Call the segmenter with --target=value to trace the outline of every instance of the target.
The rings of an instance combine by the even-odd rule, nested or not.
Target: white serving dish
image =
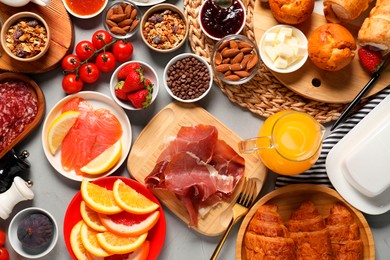
[[[57,172],[69,179],[77,181],[82,181],[83,179],[92,180],[98,179],[112,174],[120,167],[127,157],[128,153],[129,153],[132,141],[132,134],[130,122],[128,117],[124,110],[109,97],[98,92],[90,91],[85,91],[67,96],[58,102],[51,110],[48,114],[45,120],[42,131],[42,141],[43,149],[47,159]],[[89,175],[85,176],[77,175],[75,171],[65,171],[62,166],[61,159],[61,152],[59,151],[54,155],[51,154],[48,148],[47,139],[47,135],[51,122],[59,115],[64,104],[74,97],[81,97],[94,107],[94,109],[103,108],[109,109],[118,119],[122,126],[123,133],[121,138],[122,148],[122,154],[118,163],[109,171],[103,174],[97,175]]]
[[[343,198],[356,208],[368,214],[376,215],[384,213],[390,210],[390,178],[387,169],[389,169],[390,163],[389,157],[390,153],[390,115],[388,112],[390,108],[390,97],[388,96],[364,118],[346,135],[332,148],[327,157],[326,164],[326,168],[330,181]]]

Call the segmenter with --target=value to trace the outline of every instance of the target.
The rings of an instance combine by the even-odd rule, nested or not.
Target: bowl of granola
[[[1,44],[5,52],[12,58],[19,61],[29,62],[37,60],[44,56],[50,45],[50,29],[46,21],[42,17],[35,13],[31,12],[19,12],[8,18],[4,23],[1,29]]]
[[[180,48],[186,40],[188,36],[188,22],[183,12],[177,7],[171,4],[164,3],[155,5],[146,11],[142,17],[140,26],[141,30],[141,36],[146,45],[153,50],[163,53],[172,52]]]

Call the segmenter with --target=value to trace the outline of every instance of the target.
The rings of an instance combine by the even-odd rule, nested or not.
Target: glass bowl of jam
[[[215,44],[211,58],[211,65],[215,76],[222,81],[231,85],[239,85],[247,82],[255,76],[259,70],[260,63],[259,52],[257,44],[245,36],[232,34],[223,38]]]
[[[108,0],[80,0],[76,1],[68,0],[62,0],[62,2],[65,8],[72,16],[83,19],[88,19],[94,17],[98,15],[103,11],[106,6],[108,2]]]
[[[228,35],[233,34],[239,34],[245,26],[246,16],[246,12],[245,7],[241,0],[233,0],[230,6],[223,7],[217,4],[215,0],[205,0],[202,4],[200,8],[199,16],[198,17],[200,26],[203,32],[210,38],[217,41]]]

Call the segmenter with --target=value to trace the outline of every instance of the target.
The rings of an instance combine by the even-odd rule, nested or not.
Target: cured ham
[[[181,127],[177,135],[161,153],[152,172],[145,178],[145,182],[148,188],[153,189],[166,189],[172,192],[182,201],[188,212],[190,217],[190,226],[196,226],[198,221],[198,214],[201,209],[209,207],[222,200],[229,198],[244,173],[245,160],[239,155],[227,144],[222,140],[218,140],[218,132],[217,128],[213,126],[200,124],[195,126],[187,127]]]

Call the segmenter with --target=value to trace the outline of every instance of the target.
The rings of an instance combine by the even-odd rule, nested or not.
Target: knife
[[[390,62],[390,54],[387,54],[383,59],[382,63],[377,70],[373,73],[371,78],[366,84],[363,88],[351,102],[341,115],[336,121],[330,129],[332,131],[342,122],[345,120],[350,113],[353,108],[358,104],[364,95],[368,92],[378,79],[380,76],[380,74],[384,69]]]

